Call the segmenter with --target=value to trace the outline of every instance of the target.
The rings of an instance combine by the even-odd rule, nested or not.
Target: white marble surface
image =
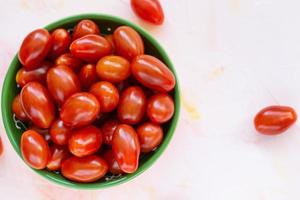
[[[0,0],[0,76],[1,82],[12,57],[17,50],[23,37],[32,30],[69,15],[91,12],[106,13],[122,17],[139,24],[156,37],[170,55],[178,73],[182,92],[182,110],[178,128],[170,145],[164,154],[152,168],[129,183],[101,191],[76,191],[49,183],[35,174],[19,159],[9,143],[2,125],[0,133],[4,143],[5,151],[0,160],[0,192],[2,200],[11,199],[70,199],[74,200],[87,199],[162,199],[183,200],[190,199],[215,200],[298,200],[300,195],[300,136],[299,122],[284,134],[276,137],[267,137],[259,135],[255,132],[252,123],[253,116],[262,107],[273,104],[284,104],[292,106],[300,113],[300,1],[293,0],[161,0],[167,19],[162,27],[154,27],[139,20],[131,11],[128,0],[9,0]]]

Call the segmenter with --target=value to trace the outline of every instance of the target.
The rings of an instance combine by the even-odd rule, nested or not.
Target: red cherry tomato
[[[30,82],[24,86],[20,94],[21,104],[26,114],[33,123],[39,127],[44,129],[49,128],[52,122],[54,121],[55,117],[55,108],[51,98],[50,95],[47,90],[44,86],[37,82]]]
[[[261,133],[265,135],[276,135],[282,133],[288,129],[291,125],[295,123],[297,119],[297,115],[293,108],[285,106],[270,106],[261,110],[255,117],[254,122],[256,130]]]
[[[88,126],[83,128],[72,131],[71,138],[70,136],[69,143],[69,151],[74,155],[78,157],[82,157],[85,156],[90,155],[98,151],[102,144],[102,134],[100,130],[94,126]]]
[[[114,53],[115,49],[115,45],[113,39],[113,35],[111,34],[107,35],[105,35],[104,38],[111,44],[112,48],[112,52]]]
[[[71,54],[69,53],[65,53],[67,54],[63,54],[56,59],[55,64],[56,65],[65,65],[69,67],[75,72],[78,73],[83,63],[80,59],[76,58]]]
[[[85,64],[81,69],[78,75],[78,77],[84,89],[88,89],[92,86],[91,85],[98,81],[98,76],[96,72],[96,66],[93,64]]]
[[[20,147],[22,155],[26,163],[33,168],[38,169],[44,169],[46,166],[48,162],[50,156],[50,152],[48,144],[45,140],[40,134],[35,131],[31,130],[28,130],[22,134]]]
[[[174,88],[175,84],[175,78],[173,73],[172,72],[166,65],[156,58],[152,56],[148,55],[140,55],[142,56],[138,56],[132,61],[131,65],[132,73],[137,80],[150,89],[162,92],[166,92],[170,91]]]
[[[0,139],[0,157],[3,153],[3,146],[1,136]]]
[[[121,170],[126,173],[132,173],[136,171],[138,167],[139,161],[140,150],[140,146],[137,134],[134,129],[130,126],[125,124],[120,124],[116,129],[113,136],[112,143],[112,148],[114,155],[115,158]]]
[[[112,141],[113,134],[119,123],[118,122],[118,121],[113,119],[113,120],[106,121],[103,125],[101,129],[103,136],[103,142],[108,145],[111,145],[111,141]]]
[[[160,144],[163,138],[163,132],[162,128],[158,125],[157,125],[153,123],[147,122],[141,125],[137,128],[137,132],[141,148],[141,152],[146,153],[150,152],[157,148]]]
[[[62,105],[67,99],[69,97],[75,93],[79,92],[81,88],[80,83],[75,73],[68,67],[64,65],[60,65],[50,69],[47,74],[47,85],[50,93],[55,101],[60,105]]]
[[[22,87],[26,85],[27,83],[35,81],[42,83],[44,85],[46,85],[46,75],[48,71],[52,66],[53,65],[49,62],[45,61],[41,63],[39,68],[32,70],[28,70],[25,68],[24,67],[22,68],[17,72],[16,79],[17,84],[21,86]]]
[[[119,93],[117,89],[114,85],[109,82],[103,81],[99,82],[98,82],[92,85],[90,89],[90,93],[94,94],[97,98],[100,104],[101,112],[105,112],[104,113],[113,111],[117,106],[119,101]]]
[[[113,34],[113,38],[117,54],[123,57],[124,57],[130,61],[136,56],[144,54],[144,44],[142,39],[139,34],[135,30],[130,27],[126,26],[121,26],[115,30]]]
[[[170,120],[172,117],[174,113],[174,103],[172,99],[168,94],[162,94],[164,93],[160,94],[156,94],[151,97],[148,102],[147,108],[147,112],[148,116],[152,122],[157,123],[164,123]]]
[[[99,28],[93,21],[89,20],[83,20],[79,22],[74,29],[73,36],[73,40],[75,40],[89,34],[94,34],[99,35],[100,33]]]
[[[74,157],[69,158],[63,162],[61,170],[63,176],[70,180],[78,182],[93,182],[98,180],[104,176],[107,173],[108,169],[107,162],[106,164],[105,160],[95,155],[89,155],[91,156],[82,157],[78,157],[72,156]]]
[[[18,119],[24,122],[28,122],[29,120],[29,119],[24,110],[21,104],[20,97],[20,95],[18,95],[14,98],[13,102],[12,107],[13,114],[14,113]]]
[[[119,56],[106,56],[99,60],[96,67],[97,73],[102,80],[105,80],[111,82],[120,82],[126,79],[130,76],[130,63],[125,59]]]
[[[52,42],[52,46],[49,53],[49,57],[52,59],[53,59],[67,52],[70,44],[71,42],[71,38],[67,30],[63,29],[64,28],[60,28],[55,30],[51,33]]]
[[[75,127],[80,127],[88,125],[94,121],[97,117],[99,113],[100,109],[100,105],[96,97],[93,95],[89,93],[81,92],[83,93],[77,93],[73,95],[68,99],[67,100],[62,107],[60,114],[60,117],[66,126]]]
[[[163,23],[164,19],[164,13],[159,1],[157,0],[131,0],[131,6],[136,15],[147,21],[157,25],[161,25]]]
[[[51,137],[49,131],[49,129],[44,129],[40,128],[33,124],[30,124],[28,129],[33,130],[35,131],[43,136],[47,143],[50,143],[51,141]]]
[[[21,63],[25,68],[30,70],[35,69],[37,68],[47,55],[51,47],[51,37],[48,31],[44,29],[37,29],[28,34],[23,41],[21,46],[20,49],[18,56]]]
[[[63,121],[61,119],[57,119],[52,125],[49,132],[50,132],[51,138],[51,139],[55,144],[60,145],[64,145],[68,144],[68,141],[70,137],[71,133],[71,128],[64,125]]]
[[[78,58],[88,62],[92,62],[92,63],[96,62],[101,58],[112,53],[112,48],[110,44],[104,37],[98,35],[90,34],[92,35],[87,35],[80,38],[72,42],[70,46],[70,50],[73,55]]]
[[[118,164],[116,160],[112,151],[113,150],[108,150],[110,151],[105,152],[103,156],[104,159],[108,165],[108,167],[109,171],[113,174],[121,174],[123,173]]]
[[[118,111],[118,116],[121,122],[128,124],[132,124],[131,125],[139,123],[143,117],[146,109],[146,97],[143,91],[140,87],[134,86],[127,88],[121,95],[117,111]]]
[[[46,167],[47,167],[48,170],[52,171],[56,171],[60,169],[63,161],[69,157],[71,156],[67,148],[62,146],[54,145],[50,148],[51,155],[48,163]]]

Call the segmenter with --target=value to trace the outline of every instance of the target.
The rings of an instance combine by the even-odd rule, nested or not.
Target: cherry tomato
[[[66,100],[69,97],[75,93],[80,92],[81,87],[78,79],[75,73],[68,67],[64,65],[59,65],[57,66],[52,68],[48,71],[47,76],[47,85],[50,93],[55,101],[60,105],[62,105]]]
[[[0,139],[0,157],[3,153],[3,146],[1,136]]]
[[[56,65],[65,65],[69,67],[75,72],[78,73],[83,63],[80,59],[76,58],[71,54],[69,53],[65,53],[67,54],[63,54],[56,59],[55,64]]]
[[[117,120],[111,119],[113,120],[106,121],[103,125],[101,129],[103,136],[103,142],[108,145],[111,145],[111,141],[112,141],[113,134],[118,125],[119,124]]]
[[[113,35],[111,34],[107,35],[105,35],[104,38],[111,44],[112,48],[112,53],[114,53],[115,49],[115,45],[113,39]]]
[[[140,55],[142,56],[138,56],[132,61],[131,65],[132,73],[137,80],[150,89],[162,92],[166,92],[170,91],[174,88],[175,84],[175,78],[173,73],[172,72],[166,65],[156,58],[152,56],[148,55]]]
[[[48,31],[44,29],[37,29],[28,34],[23,41],[21,46],[20,49],[18,56],[21,63],[25,68],[30,70],[35,69],[37,68],[47,55],[51,47],[51,37]]]
[[[70,153],[69,153],[67,148],[62,146],[54,145],[50,147],[50,155],[51,155],[48,163],[46,167],[47,167],[48,170],[52,171],[56,171],[60,169],[63,161],[69,157],[70,157]]]
[[[146,109],[146,97],[143,91],[140,87],[134,86],[127,88],[121,95],[117,111],[118,111],[118,116],[121,122],[128,124],[132,124],[131,125],[139,123],[143,117]]]
[[[71,133],[71,128],[64,125],[63,121],[61,119],[57,119],[52,125],[49,132],[50,132],[51,138],[51,139],[55,144],[60,145],[64,145],[68,144],[68,141],[70,137]]]
[[[130,76],[130,63],[125,59],[119,56],[106,56],[99,60],[96,67],[97,73],[102,80],[105,80],[111,82],[120,82],[126,79]]]
[[[26,163],[33,168],[38,169],[44,169],[46,166],[48,162],[50,156],[50,152],[48,144],[45,140],[40,134],[33,130],[28,130],[22,134],[21,138],[21,142],[20,146],[22,155]]]
[[[101,58],[112,53],[112,49],[111,44],[103,37],[98,35],[90,34],[92,35],[87,35],[80,38],[72,42],[70,46],[70,50],[73,55],[78,58],[88,62],[92,62],[92,63],[96,62]]]
[[[161,127],[160,126],[150,122],[147,122],[141,125],[137,128],[137,132],[140,144],[141,150],[141,152],[146,153],[150,152],[157,148],[160,144],[163,138],[163,131]]]
[[[85,64],[81,69],[78,75],[78,77],[84,89],[88,89],[92,86],[91,85],[98,81],[98,76],[96,72],[96,66],[93,64]]]
[[[69,158],[62,163],[62,166],[61,171],[64,177],[73,181],[80,182],[93,182],[98,180],[104,176],[107,172],[108,170],[108,166],[104,159],[101,158],[95,155],[88,155],[90,156],[82,157],[78,157],[72,156],[74,157]]]
[[[105,112],[104,113],[113,111],[117,106],[119,101],[119,93],[117,89],[114,85],[109,82],[104,81],[100,81],[92,85],[90,89],[90,93],[94,94],[97,98],[100,104],[101,112]]]
[[[102,134],[100,130],[94,126],[88,126],[83,128],[72,131],[71,138],[70,136],[69,143],[69,151],[74,155],[78,157],[82,157],[85,156],[90,155],[98,151],[102,144]]]
[[[108,151],[103,154],[103,158],[106,162],[108,164],[108,168],[111,173],[114,174],[121,174],[123,173],[118,164],[116,160],[112,151],[113,150],[110,150]]]
[[[75,40],[89,34],[94,34],[99,35],[100,33],[99,28],[93,21],[89,20],[83,20],[79,22],[74,29],[73,36],[73,40]]]
[[[138,167],[139,161],[140,150],[140,146],[137,134],[134,129],[130,126],[125,124],[120,124],[116,129],[113,136],[112,143],[112,148],[114,156],[121,170],[126,173],[132,173],[136,171]]]
[[[49,57],[53,59],[67,52],[70,44],[71,42],[71,38],[67,30],[63,29],[64,28],[60,28],[55,30],[51,33],[52,42],[52,46],[49,53]]]
[[[31,70],[27,70],[26,68],[22,68],[17,72],[16,79],[17,84],[22,87],[26,85],[27,83],[35,81],[42,83],[44,85],[46,85],[46,75],[48,71],[52,66],[53,65],[49,62],[45,61],[41,63],[39,68]]]
[[[151,97],[148,102],[147,107],[147,112],[148,116],[152,122],[157,123],[164,123],[170,120],[172,117],[174,113],[174,103],[171,97],[167,94],[161,93],[163,94],[156,94]]]
[[[21,104],[20,97],[20,95],[18,95],[14,98],[13,102],[12,107],[13,114],[14,113],[18,119],[24,122],[28,122],[29,120],[29,119],[24,110]]]
[[[164,19],[164,13],[160,3],[158,0],[131,0],[131,6],[136,15],[149,22],[157,25],[161,25],[163,23]]]
[[[62,107],[60,114],[60,117],[66,126],[75,127],[80,127],[88,125],[94,121],[97,117],[100,111],[100,105],[96,97],[93,95],[89,93],[81,92],[83,93],[77,93],[73,95],[68,99],[67,100]]]
[[[130,27],[126,26],[121,26],[115,30],[113,34],[113,38],[117,54],[122,56],[123,57],[124,57],[130,61],[136,56],[144,54],[144,44],[142,39],[139,34],[135,30]]]
[[[37,82],[30,82],[24,86],[20,94],[21,104],[26,114],[33,123],[39,127],[44,129],[49,128],[51,124],[55,119],[55,109],[54,104],[47,90],[44,86]]]
[[[30,124],[28,129],[33,130],[42,135],[48,144],[49,143],[51,142],[51,137],[49,131],[49,129],[43,129],[38,127],[32,123]]]
[[[265,135],[274,135],[282,133],[288,129],[291,125],[295,123],[297,119],[297,115],[294,109],[290,107],[284,106],[270,106],[261,110],[255,117],[254,122],[256,130],[261,133]]]

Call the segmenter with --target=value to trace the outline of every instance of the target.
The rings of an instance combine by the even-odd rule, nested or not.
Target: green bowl
[[[100,189],[109,187],[124,183],[136,177],[149,168],[162,154],[168,145],[174,133],[178,120],[180,108],[180,100],[179,93],[178,80],[176,77],[177,83],[175,88],[172,93],[175,103],[175,112],[174,116],[170,122],[164,126],[164,139],[161,145],[153,152],[142,156],[138,170],[134,173],[116,177],[110,176],[93,183],[78,183],[65,179],[62,175],[45,170],[37,170],[33,169],[36,173],[49,180],[62,185],[78,189]],[[173,72],[176,76],[175,70],[167,54],[155,39],[143,29],[136,25],[123,19],[107,15],[95,14],[80,14],[82,15],[71,16],[55,22],[45,27],[47,30],[52,31],[57,28],[63,27],[68,29],[74,27],[81,19],[91,19],[100,25],[101,33],[108,34],[113,32],[118,26],[125,25],[133,27],[137,31],[139,32],[143,39],[145,44],[146,53],[154,56],[162,60]],[[20,141],[21,135],[25,128],[17,128],[15,122],[11,108],[13,99],[20,91],[17,87],[15,79],[16,74],[21,65],[16,54],[9,68],[3,85],[1,106],[3,121],[8,138],[19,156],[22,158],[20,150]]]

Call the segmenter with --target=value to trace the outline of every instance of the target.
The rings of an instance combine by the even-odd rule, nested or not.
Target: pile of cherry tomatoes
[[[50,33],[44,29],[37,29],[26,36],[20,48],[18,56],[23,67],[17,72],[16,81],[21,88],[21,92],[13,101],[12,110],[16,117],[28,125],[28,129],[22,134],[20,147],[23,158],[28,165],[36,169],[47,169],[51,171],[60,171],[65,178],[78,182],[90,182],[97,181],[109,172],[113,174],[133,173],[138,169],[140,153],[147,153],[156,149],[163,139],[164,132],[162,125],[170,120],[174,113],[174,104],[172,96],[169,94],[175,86],[175,78],[172,72],[163,62],[153,56],[144,54],[145,49],[143,40],[137,31],[127,26],[120,26],[110,35],[102,35],[99,26],[92,21],[87,19],[79,22],[74,28],[72,33],[64,28],[57,29]]]

